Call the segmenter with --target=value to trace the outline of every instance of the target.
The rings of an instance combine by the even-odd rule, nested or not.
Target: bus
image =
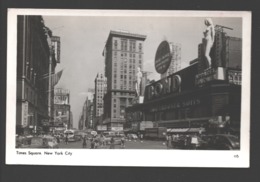
[[[163,140],[165,139],[167,132],[167,128],[165,127],[156,127],[152,128],[145,128],[144,138],[145,137],[147,139]]]
[[[74,130],[65,130],[64,133],[65,136],[64,137],[68,136],[68,141],[70,142],[74,142],[75,141],[75,137]]]

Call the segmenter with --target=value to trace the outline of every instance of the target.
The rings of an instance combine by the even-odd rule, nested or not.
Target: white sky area
[[[124,30],[135,33],[148,36],[144,42],[144,71],[148,71],[152,72],[148,78],[158,80],[161,75],[155,71],[154,60],[156,51],[160,43],[164,40],[181,44],[181,68],[188,67],[190,61],[198,57],[198,45],[202,40],[205,28],[204,21],[205,18],[195,17],[189,18],[185,17],[124,17],[112,16],[108,17],[88,16],[81,17],[77,16],[43,16],[45,23],[52,31],[54,35],[61,37],[61,62],[56,68],[56,72],[64,68],[62,77],[56,87],[62,87],[70,90],[71,109],[73,113],[73,127],[77,128],[80,115],[82,112],[82,108],[87,95],[88,88],[94,88],[94,79],[98,73],[104,73],[104,58],[102,54],[105,44],[109,34],[110,30]],[[226,30],[227,34],[234,37],[242,37],[242,18],[212,18],[214,25],[220,25],[229,27],[235,30]]]

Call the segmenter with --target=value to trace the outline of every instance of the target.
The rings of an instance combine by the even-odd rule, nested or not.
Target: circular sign
[[[163,41],[159,46],[156,52],[155,61],[155,68],[158,73],[162,74],[166,72],[170,65],[172,57],[171,53],[171,49],[170,45],[167,41]]]

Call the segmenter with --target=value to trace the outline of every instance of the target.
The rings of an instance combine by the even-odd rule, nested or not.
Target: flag
[[[60,71],[52,75],[52,86],[55,86],[59,81],[62,75],[63,70]]]

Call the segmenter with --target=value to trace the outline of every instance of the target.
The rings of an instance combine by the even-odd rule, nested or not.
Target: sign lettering
[[[177,93],[181,91],[181,77],[178,75],[173,75],[169,77],[163,79],[158,82],[152,84],[146,87],[147,91],[146,96],[148,100],[161,96],[166,94],[173,93]]]

